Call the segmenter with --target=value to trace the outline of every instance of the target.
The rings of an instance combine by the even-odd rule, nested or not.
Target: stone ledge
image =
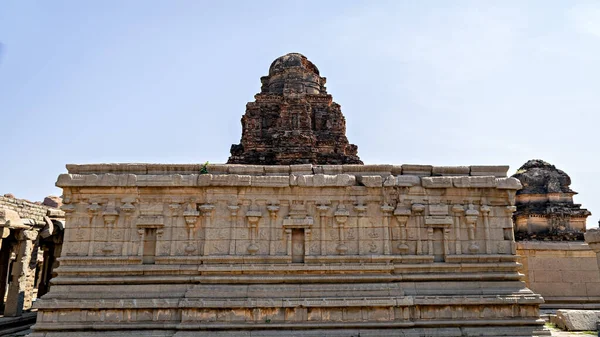
[[[294,165],[253,165],[231,164],[208,164],[206,168],[209,174],[268,175],[282,175],[297,174],[301,175],[320,174],[336,175],[344,173],[357,176],[368,175],[378,175],[382,176],[397,175],[432,176],[493,176],[499,178],[505,177],[509,166],[440,166],[407,164],[401,165],[380,164],[368,165],[314,165],[310,164]],[[68,173],[85,175],[98,174],[116,174],[153,175],[169,175],[178,174],[182,175],[197,174],[205,167],[201,164],[162,164],[140,163],[108,163],[106,164],[66,164]]]
[[[492,188],[512,190],[517,190],[522,186],[516,178],[497,178],[493,176],[433,176],[429,177],[414,175],[349,174],[345,173],[332,175],[326,174],[305,174],[293,173],[289,175],[261,175],[239,174],[146,174],[142,175],[105,173],[106,174],[61,174],[55,185],[59,187],[207,187],[242,187],[246,186],[287,188],[291,186],[310,187],[337,187],[360,186],[372,188],[392,187],[396,186],[403,187],[422,186],[426,188]]]
[[[524,250],[557,250],[580,251],[592,251],[591,247],[587,243],[579,241],[571,242],[559,242],[537,241],[517,241],[517,249]]]

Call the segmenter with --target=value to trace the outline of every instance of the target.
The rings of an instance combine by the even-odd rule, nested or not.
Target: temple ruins
[[[577,193],[570,188],[571,180],[567,174],[553,165],[541,160],[530,160],[521,167],[513,177],[521,181],[523,188],[516,193],[516,211],[513,215],[517,245],[517,249],[526,283],[534,291],[542,295],[545,301],[542,308],[600,309],[600,277],[595,254],[583,240],[586,229],[586,219],[592,213],[573,202],[573,196]]]
[[[75,336],[332,336],[446,336],[508,336],[515,337],[548,336],[538,312],[543,297],[528,289],[520,273],[512,218],[521,181],[507,175],[508,166],[361,165],[356,146],[346,141],[344,115],[324,89],[325,80],[306,57],[293,53],[275,59],[255,102],[249,103],[243,118],[242,144],[232,146],[229,164],[105,164],[67,165],[67,172],[58,177],[57,186],[62,188],[67,229],[60,264],[49,292],[34,304],[39,313],[32,337]]]
[[[64,225],[64,212],[58,209],[59,201],[48,198],[45,203],[35,203],[6,194],[0,197],[0,290],[1,297],[0,309],[4,317],[12,317],[21,316],[24,311],[30,309],[34,300],[48,292],[53,274],[53,270],[57,265],[57,259],[61,254]]]

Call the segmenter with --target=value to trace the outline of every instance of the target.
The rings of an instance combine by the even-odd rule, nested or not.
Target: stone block
[[[242,165],[232,164],[228,166],[228,174],[245,175],[262,175],[265,173],[264,166],[258,165]]]
[[[358,180],[359,184],[360,184],[367,187],[382,187],[383,182],[383,178],[381,176],[377,175],[365,175],[363,176],[358,176]]]
[[[280,175],[285,176],[287,177],[290,173],[290,166],[288,165],[267,165],[265,166],[264,167],[264,171],[266,175],[278,176]]]
[[[512,177],[507,177],[509,178],[496,178],[497,188],[499,189],[503,189],[518,190],[522,188],[522,186],[521,182],[517,179]]]
[[[496,187],[496,179],[492,176],[477,176],[473,177],[459,177],[453,178],[453,183],[455,187],[460,188],[489,188]]]
[[[289,176],[251,176],[251,185],[258,187],[288,187],[290,182],[289,181]]]
[[[467,166],[433,166],[432,169],[432,175],[437,176],[468,176],[470,172],[470,168]]]
[[[596,311],[584,310],[557,310],[556,315],[553,319],[552,323],[554,323],[562,329],[570,331],[592,331],[597,330],[598,316],[600,312]]]
[[[251,175],[212,175],[211,179],[210,186],[251,186]]]
[[[419,176],[415,175],[400,175],[396,177],[396,186],[404,187],[408,187],[417,186],[421,184],[421,179]]]
[[[291,174],[301,175],[309,175],[313,174],[312,165],[313,164],[301,164],[299,165],[290,165],[290,170]]]
[[[502,177],[506,177],[509,166],[505,165],[506,166],[488,166],[477,165],[473,166],[470,166],[470,176],[487,176]]]
[[[429,165],[420,165],[406,164],[401,166],[402,168],[402,175],[406,175],[427,176],[431,176],[432,172],[433,166]]]
[[[422,177],[421,179],[422,185],[423,187],[428,188],[449,188],[453,187],[453,181],[451,177]]]

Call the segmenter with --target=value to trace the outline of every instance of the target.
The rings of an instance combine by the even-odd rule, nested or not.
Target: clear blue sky
[[[600,117],[600,2],[569,1],[178,1],[127,0],[49,1],[8,0],[0,2],[0,124],[2,132],[0,175],[0,193],[12,193],[19,197],[37,201],[50,194],[61,194],[54,184],[66,163],[131,162],[225,163],[231,143],[238,143],[245,105],[260,88],[259,77],[265,75],[272,60],[288,52],[301,52],[314,62],[328,79],[328,88],[346,116],[349,141],[359,146],[359,154],[365,163],[415,163],[441,165],[510,164],[512,173],[528,159],[539,158],[553,163],[572,176],[572,188],[581,193],[575,199],[594,213],[587,226],[595,225],[600,215]]]

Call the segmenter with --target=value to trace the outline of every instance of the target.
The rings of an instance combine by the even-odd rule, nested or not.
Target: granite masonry
[[[0,197],[0,292],[1,297],[0,308],[3,315],[7,317],[13,317],[22,315],[23,311],[30,309],[34,299],[46,293],[49,288],[53,270],[57,265],[57,257],[61,255],[62,240],[64,225],[64,213],[60,210],[44,204],[58,205],[60,199],[55,197],[49,197],[45,203],[35,203],[25,200],[16,198],[12,195],[6,194]]]
[[[516,211],[513,215],[517,245],[517,249],[526,283],[534,291],[542,295],[545,300],[542,308],[600,308],[600,276],[595,254],[583,240],[586,229],[586,219],[592,213],[573,202],[573,197],[576,193],[570,187],[571,179],[565,172],[542,160],[529,160],[513,176],[521,181],[523,188],[516,193]]]
[[[250,103],[243,119],[242,145],[232,147],[231,165],[125,164],[67,165],[68,172],[60,175],[56,184],[63,189],[67,228],[62,256],[51,291],[35,304],[39,311],[33,337],[74,336],[379,336],[508,336],[517,337],[549,335],[538,315],[542,297],[528,289],[518,268],[512,218],[517,190],[522,187],[518,179],[506,176],[507,166],[357,165],[356,147],[347,143],[341,111],[326,93],[316,67],[300,54],[287,54],[274,62],[255,103]],[[273,116],[263,118],[269,110]]]

